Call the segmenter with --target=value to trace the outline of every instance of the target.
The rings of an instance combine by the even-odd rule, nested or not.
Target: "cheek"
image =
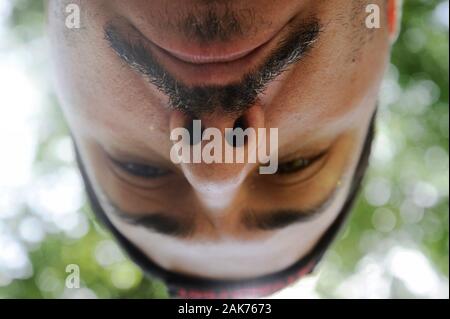
[[[375,106],[379,88],[388,61],[389,51],[389,46],[387,38],[381,30],[371,40],[355,51],[346,36],[334,36],[339,39],[325,36],[307,58],[292,70],[272,100],[266,116],[274,127],[287,128],[301,135],[308,131],[316,131],[318,126],[329,127],[330,122],[348,117],[347,115],[352,112],[370,112]]]
[[[133,139],[140,138],[141,132],[150,128],[168,135],[168,118],[164,107],[165,101],[143,78],[124,64],[109,47],[104,38],[103,25],[110,19],[111,11],[106,9],[94,17],[86,27],[75,31],[68,31],[64,26],[64,17],[52,17],[49,21],[50,48],[52,56],[55,88],[67,119],[72,126],[83,126],[87,129],[96,130],[101,126],[112,132],[122,132]],[[148,140],[148,137],[141,137],[141,144],[143,139]],[[92,123],[84,126],[83,123]]]
[[[123,141],[123,145],[145,145],[152,148],[158,143],[164,150],[168,149],[169,126],[167,113],[159,97],[155,95],[145,80],[123,64],[108,47],[102,44],[98,32],[93,34],[86,34],[90,41],[84,40],[72,46],[68,40],[56,35],[52,47],[55,74],[54,74],[56,90],[67,120],[72,131],[88,136],[93,137],[102,144],[108,145],[116,141]]]

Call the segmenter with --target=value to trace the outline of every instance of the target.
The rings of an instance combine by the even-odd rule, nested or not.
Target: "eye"
[[[170,174],[170,171],[166,169],[144,164],[124,162],[117,161],[119,160],[112,159],[115,165],[119,167],[122,170],[131,175],[143,178],[151,179],[163,177]]]
[[[282,163],[279,164],[277,174],[283,175],[284,174],[290,174],[298,172],[307,168],[320,159],[325,155],[325,152],[322,153],[316,156],[309,158],[298,158],[288,162]]]

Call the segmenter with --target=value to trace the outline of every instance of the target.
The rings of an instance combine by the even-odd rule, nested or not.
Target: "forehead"
[[[331,208],[316,220],[303,224],[294,225],[281,230],[255,241],[244,241],[226,237],[217,239],[213,242],[199,239],[193,242],[174,238],[152,232],[147,229],[131,226],[112,216],[110,218],[119,231],[139,248],[148,257],[162,267],[172,271],[208,277],[229,279],[236,278],[248,278],[265,275],[286,268],[302,257],[312,249],[330,223],[334,220],[335,214],[339,211],[336,206]]]

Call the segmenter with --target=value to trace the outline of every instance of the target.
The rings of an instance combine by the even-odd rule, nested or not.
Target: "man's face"
[[[332,1],[302,0],[209,1],[203,0],[102,0],[50,1],[48,5],[49,27],[59,97],[86,170],[107,216],[120,232],[156,263],[169,270],[186,274],[219,279],[249,278],[268,274],[284,269],[309,252],[336,218],[349,194],[349,189],[375,107],[379,86],[389,55],[389,25],[386,0],[336,0]],[[200,120],[203,128],[217,128],[222,132],[232,127],[278,129],[278,171],[274,174],[260,174],[258,163],[174,163],[170,155],[176,141],[170,139],[171,130],[181,127],[190,128],[194,119]],[[69,29],[65,27],[66,5],[76,3],[81,10],[81,29]],[[380,7],[381,22],[379,30],[366,27],[366,6],[373,3]],[[248,153],[247,145],[239,145],[241,149]]]

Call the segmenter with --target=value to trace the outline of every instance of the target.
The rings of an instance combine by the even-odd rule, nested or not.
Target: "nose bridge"
[[[255,105],[242,114],[227,114],[217,112],[203,115],[199,118],[193,118],[180,111],[173,111],[170,120],[170,130],[172,131],[177,128],[184,128],[189,134],[190,152],[189,156],[179,163],[183,173],[205,207],[215,211],[224,209],[232,202],[250,171],[257,166],[258,160],[256,156],[258,128],[264,128],[264,112],[260,105]],[[251,134],[239,140],[244,142],[239,144],[238,138],[229,134],[235,132],[239,128],[241,133]],[[202,137],[201,142],[193,139],[194,134]],[[241,154],[244,161],[240,163],[238,154]],[[195,152],[201,152],[200,161],[199,156],[195,156]],[[213,160],[206,155],[213,154]],[[180,142],[173,140],[174,145]],[[197,132],[201,128],[201,133]]]

